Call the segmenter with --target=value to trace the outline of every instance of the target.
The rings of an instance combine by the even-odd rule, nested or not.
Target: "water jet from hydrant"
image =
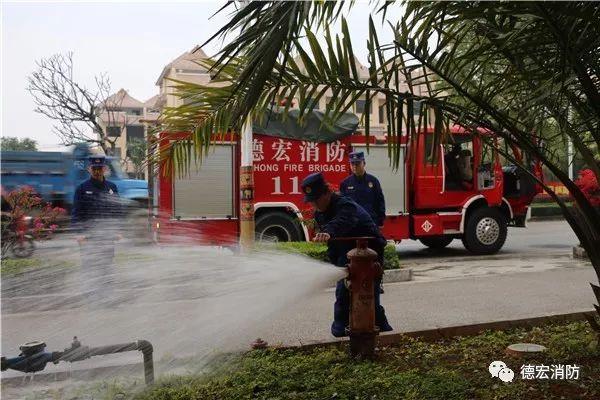
[[[291,304],[333,285],[335,281],[345,276],[344,270],[300,256],[266,249],[249,255],[239,255],[226,248],[190,246],[155,246],[137,242],[124,233],[125,239],[117,243],[114,266],[99,274],[79,268],[78,244],[68,235],[60,235],[50,241],[40,244],[39,256],[44,267],[12,276],[2,276],[2,347],[5,353],[30,340],[44,340],[49,348],[61,348],[75,335],[91,346],[130,341],[140,337],[149,340],[154,346],[157,374],[198,371],[204,369],[210,358],[222,353],[248,349],[248,345],[259,336],[271,342],[276,333],[268,331],[273,322],[273,316]],[[125,355],[104,360],[100,357],[82,362],[72,368],[93,368],[117,365],[116,376],[131,375],[128,369],[134,364],[139,364],[139,356]],[[3,385],[2,394],[10,398],[10,390]],[[49,366],[45,372],[57,371],[60,366]],[[3,378],[12,376],[4,373]]]

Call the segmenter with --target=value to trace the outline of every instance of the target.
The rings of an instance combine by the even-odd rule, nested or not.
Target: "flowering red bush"
[[[61,215],[65,213],[65,209],[58,207],[53,207],[49,204],[44,202],[31,187],[21,187],[10,192],[3,198],[3,202],[6,202],[8,210],[2,212],[2,241],[10,241],[12,237],[18,237],[30,232],[34,237],[38,239],[47,237],[55,231],[58,226],[56,222]],[[31,230],[26,222],[26,217],[32,217],[34,218]],[[11,232],[17,235],[10,235]]]
[[[575,181],[575,183],[594,207],[600,207],[600,187],[593,171],[589,169],[584,169],[579,172],[579,176]]]
[[[49,204],[46,204],[41,210],[37,217],[33,220],[33,230],[34,236],[39,237],[43,237],[44,235],[53,233],[59,226],[55,223],[61,215],[65,214],[66,210],[62,208],[58,207],[53,207]]]

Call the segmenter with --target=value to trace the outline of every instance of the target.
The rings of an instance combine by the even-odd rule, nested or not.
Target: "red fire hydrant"
[[[374,280],[382,277],[383,271],[382,267],[377,260],[378,256],[376,252],[368,247],[368,237],[364,238],[355,238],[358,246],[347,253],[349,264],[350,318],[350,351],[352,356],[363,358],[373,358],[375,351],[375,339],[379,332],[376,327],[375,308],[375,293]]]

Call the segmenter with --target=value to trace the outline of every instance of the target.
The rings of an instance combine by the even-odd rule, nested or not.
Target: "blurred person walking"
[[[88,297],[95,299],[105,296],[110,287],[113,263],[115,252],[115,242],[120,238],[118,222],[122,216],[122,208],[117,186],[105,178],[108,169],[106,163],[105,157],[101,155],[89,156],[88,171],[91,177],[79,185],[75,192],[71,219],[72,227],[77,233],[76,238],[80,246],[81,264],[80,283]]]

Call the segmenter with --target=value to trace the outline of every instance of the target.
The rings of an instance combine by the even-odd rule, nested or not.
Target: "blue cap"
[[[364,152],[362,151],[356,151],[358,152],[353,152],[349,153],[349,157],[350,163],[365,161]]]
[[[321,195],[325,194],[328,190],[328,186],[326,182],[322,173],[314,173],[309,175],[303,180],[301,185],[304,196],[304,202],[308,202],[317,200]]]
[[[105,156],[101,155],[93,155],[95,156],[91,156],[88,158],[89,166],[92,167],[101,167],[106,165],[105,160]]]

